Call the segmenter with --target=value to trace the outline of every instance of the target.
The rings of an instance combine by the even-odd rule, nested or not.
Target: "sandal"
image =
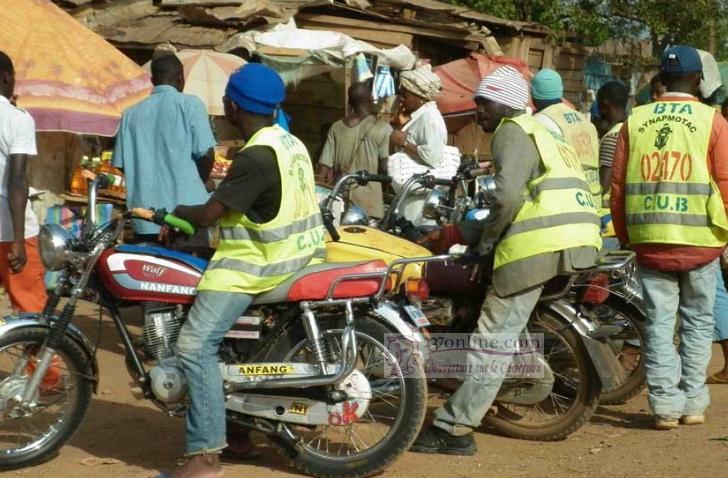
[[[708,384],[728,384],[728,379],[722,378],[720,377],[718,373],[711,375],[707,378],[705,383]]]

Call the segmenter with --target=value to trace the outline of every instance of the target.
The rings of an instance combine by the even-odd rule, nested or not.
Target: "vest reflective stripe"
[[[259,145],[270,146],[275,152],[281,183],[281,205],[276,218],[266,223],[255,223],[240,212],[228,211],[219,222],[220,241],[216,251],[198,286],[198,290],[208,290],[257,294],[272,289],[308,264],[321,263],[325,257],[325,233],[315,194],[313,169],[306,147],[296,138],[277,126],[260,129],[246,144],[245,148]]]
[[[309,264],[311,258],[307,257],[300,258],[273,264],[259,265],[232,258],[223,258],[219,260],[214,260],[209,263],[208,270],[221,269],[243,272],[254,276],[265,277],[272,277],[284,274],[289,274],[294,273]],[[313,257],[323,260],[326,256],[326,252],[325,248],[320,248],[315,251]]]
[[[221,239],[231,241],[252,241],[262,243],[270,243],[283,240],[294,234],[300,234],[323,224],[322,218],[320,212],[306,218],[296,221],[288,226],[284,226],[275,229],[260,231],[251,230],[237,226],[220,228],[220,235]]]
[[[523,204],[516,217],[497,246],[494,267],[499,268],[513,262],[541,254],[557,252],[567,249],[586,246],[601,248],[600,219],[594,208],[592,196],[575,153],[561,136],[554,134],[528,115],[521,115],[504,121],[516,122],[534,141],[539,153],[544,174],[528,182]]]
[[[584,180],[579,178],[552,178],[548,179],[545,179],[535,186],[531,192],[532,197],[538,196],[542,191],[564,189],[581,189],[586,191],[590,190],[589,184]]]
[[[537,217],[513,223],[504,236],[506,238],[513,235],[536,230],[577,223],[588,223],[601,226],[601,221],[598,215],[588,212],[572,212],[553,215],[551,216]]]
[[[665,182],[657,183],[631,183],[625,185],[625,193],[632,195],[676,194],[689,195],[700,195],[707,196],[712,193],[710,184],[673,183]]]
[[[581,113],[569,107],[563,103],[559,103],[546,108],[541,112],[550,118],[560,129],[567,143],[569,143],[575,151],[584,172],[585,177],[590,186],[591,193],[596,196],[601,194],[601,185],[599,179],[599,141],[596,129],[592,123]]]
[[[630,150],[626,168],[625,207],[628,236],[631,244],[657,243],[707,247],[723,247],[728,241],[728,221],[720,192],[713,180],[708,165],[708,149],[715,111],[711,108],[694,101],[676,102],[671,101],[655,103],[636,108],[628,120]]]

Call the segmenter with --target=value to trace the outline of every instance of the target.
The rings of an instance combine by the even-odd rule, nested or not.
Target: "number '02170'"
[[[692,159],[689,153],[682,153],[678,151],[668,151],[662,152],[656,151],[650,154],[643,154],[640,165],[642,179],[647,182],[664,181],[672,181],[678,179],[682,181],[686,181],[690,179],[692,172]]]

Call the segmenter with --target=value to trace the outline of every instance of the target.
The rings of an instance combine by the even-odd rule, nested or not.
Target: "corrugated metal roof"
[[[152,46],[166,42],[188,47],[213,48],[224,43],[234,34],[273,23],[285,23],[299,12],[314,9],[319,12],[330,7],[331,14],[359,17],[376,16],[378,20],[421,28],[455,31],[464,35],[474,35],[487,38],[492,27],[517,31],[529,30],[544,35],[549,31],[539,25],[513,22],[434,0],[210,0],[128,0],[124,2],[108,2],[100,0],[53,0],[68,9],[78,19],[114,43]],[[69,2],[86,5],[69,8]]]

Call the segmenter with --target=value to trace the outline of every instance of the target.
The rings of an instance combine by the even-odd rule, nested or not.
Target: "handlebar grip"
[[[432,184],[440,186],[453,186],[454,182],[450,179],[445,179],[435,178],[432,180]]]
[[[196,230],[192,224],[185,220],[171,214],[166,214],[163,219],[166,224],[179,230],[186,234],[191,235],[195,234]]]
[[[331,237],[334,242],[338,242],[340,240],[340,236],[333,223],[326,221],[324,223],[327,231]]]
[[[387,183],[392,182],[393,178],[391,176],[383,174],[369,174],[367,178],[370,181],[383,183]]]

